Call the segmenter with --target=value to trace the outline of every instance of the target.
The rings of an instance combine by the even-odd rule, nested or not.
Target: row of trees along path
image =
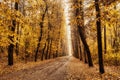
[[[39,59],[43,60],[46,59],[54,58],[68,55],[68,50],[69,50],[66,44],[67,42],[66,36],[67,34],[65,30],[65,20],[64,9],[65,5],[63,8],[64,1],[58,0],[53,1],[49,0],[37,0],[33,1],[29,0],[18,0],[12,1],[10,0],[6,1],[7,0],[0,2],[1,10],[0,14],[4,14],[3,19],[1,16],[0,21],[3,23],[0,23],[0,25],[4,28],[1,28],[1,35],[0,46],[1,52],[5,53],[5,50],[8,50],[8,65],[12,66],[14,62],[14,57],[18,58],[15,61],[17,62],[18,59],[27,61],[34,60],[35,62]],[[70,0],[71,5],[70,12],[71,13],[70,20],[71,26],[71,30],[72,34],[71,35],[73,55],[75,57],[86,63],[88,63],[89,67],[93,67],[93,62],[91,54],[92,54],[90,50],[87,38],[87,34],[86,32],[91,30],[87,30],[85,23],[85,11],[84,7],[85,7],[83,0]],[[97,41],[98,49],[97,47],[98,53],[99,71],[102,75],[105,71],[104,70],[103,60],[102,35],[102,23],[100,3],[103,6],[109,6],[113,3],[117,3],[117,0],[104,0],[106,1],[100,0],[93,0],[94,2],[92,10],[94,6],[95,12],[95,23],[97,35]],[[106,32],[106,27],[104,27],[104,53],[107,53]],[[114,46],[118,46],[116,41],[114,41]],[[7,31],[9,33],[7,34],[2,35],[2,34]],[[118,47],[115,47],[115,51],[117,52]],[[16,54],[14,56],[14,50]],[[66,3],[69,4],[69,3],[70,2]],[[114,39],[117,40],[117,39],[118,38]],[[5,42],[3,41],[6,40]]]

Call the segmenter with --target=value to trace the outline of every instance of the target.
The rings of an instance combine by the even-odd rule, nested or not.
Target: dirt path
[[[90,68],[85,64],[79,61],[79,60],[72,57],[64,57],[60,58],[57,58],[53,60],[50,60],[44,64],[41,64],[32,68],[28,69],[21,70],[16,72],[11,73],[0,76],[0,80],[120,80],[119,76],[118,75],[116,76],[108,74],[100,75],[99,76],[98,68],[94,67],[95,68]]]
[[[0,80],[64,80],[65,74],[64,76],[65,72],[66,66],[69,61],[69,57],[66,57],[62,58],[57,58],[54,60],[48,61],[47,63],[36,66],[33,68],[21,70],[20,71],[9,74],[4,75],[0,77]]]

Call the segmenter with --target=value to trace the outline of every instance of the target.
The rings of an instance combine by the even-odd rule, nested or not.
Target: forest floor
[[[68,56],[66,57],[61,57],[54,59],[46,60],[41,62],[41,61],[34,64],[30,66],[24,67],[24,65],[20,65],[16,67],[23,67],[21,68],[17,68],[14,70],[12,69],[11,72],[7,73],[1,73],[0,76],[0,80],[120,80],[120,69],[119,65],[118,67],[111,67],[109,66],[105,67],[105,71],[107,72],[101,75],[100,76],[98,66],[95,66],[91,68],[89,68],[87,64],[85,64],[77,59],[73,57]],[[32,63],[26,63],[28,64],[24,64],[26,65],[30,65]],[[15,64],[14,66],[12,68],[15,68]],[[8,70],[8,65],[7,68]],[[2,71],[1,69],[0,71]]]

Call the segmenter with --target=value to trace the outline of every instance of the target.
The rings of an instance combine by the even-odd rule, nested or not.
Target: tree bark
[[[80,46],[79,44],[80,52],[80,61],[84,60],[83,59],[82,52],[81,42],[79,38],[79,42]]]
[[[87,58],[86,51],[84,47],[84,63],[88,63]]]
[[[46,52],[45,59],[48,59],[49,48],[50,40],[50,36],[48,31],[48,40],[47,38],[48,43]]]
[[[41,60],[43,61],[45,50],[46,46],[46,42],[42,51]]]
[[[19,44],[20,43],[16,42],[16,50],[15,50],[17,57],[19,54]],[[17,24],[17,35],[19,35],[19,24]],[[19,40],[18,36],[17,38],[17,42]]]
[[[49,60],[51,58],[52,46],[52,40],[51,38],[50,47],[49,56]]]
[[[16,50],[15,51],[17,56],[19,53],[19,45],[17,41],[16,43]],[[17,35],[19,35],[19,25],[20,24],[16,23],[17,27],[16,25],[17,29]],[[18,10],[18,2],[15,2],[15,9]],[[18,41],[18,36],[17,39]]]
[[[106,26],[104,26],[104,54],[106,54],[107,48],[106,36]]]

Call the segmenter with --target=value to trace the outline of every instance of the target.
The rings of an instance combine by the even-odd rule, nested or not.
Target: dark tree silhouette
[[[87,54],[88,59],[88,63],[90,67],[93,66],[92,58],[91,57],[91,53],[88,45],[85,38],[84,31],[84,17],[83,12],[84,14],[83,9],[82,0],[81,1],[77,0],[76,0],[75,4],[76,2],[77,5],[78,6],[80,7],[76,9],[76,15],[78,18],[77,19],[77,26],[79,33],[79,35],[83,44]],[[80,18],[77,16],[81,16],[81,18]],[[81,6],[79,6],[79,5],[80,5]]]
[[[13,65],[13,54],[14,48],[14,44],[10,43],[10,45],[8,47],[8,65]],[[10,30],[14,33],[15,32],[16,20],[12,20],[12,26],[10,26]],[[14,7],[15,5],[15,10],[18,10],[18,3],[16,1],[15,3]],[[15,37],[11,35],[10,34],[9,39],[12,41],[10,42],[14,42],[13,38]]]
[[[99,64],[99,70],[101,74],[104,73],[103,59],[102,50],[102,43],[101,30],[101,21],[100,16],[101,18],[100,14],[99,1],[100,0],[95,0],[95,4],[96,14],[97,22],[96,20],[97,30],[97,36],[98,46],[98,50]]]

